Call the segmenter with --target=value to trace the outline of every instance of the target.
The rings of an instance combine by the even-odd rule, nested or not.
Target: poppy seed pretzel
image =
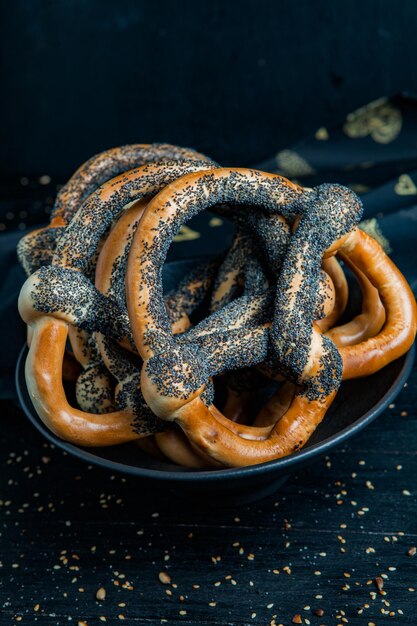
[[[338,348],[351,345],[356,345],[368,338],[376,336],[380,331],[385,321],[385,311],[377,290],[361,271],[345,256],[345,262],[350,266],[358,281],[362,294],[362,312],[348,322],[340,326],[330,327],[334,319],[338,319],[345,305],[344,298],[346,280],[343,271],[334,256],[324,260],[323,264],[335,278],[335,283],[338,290],[334,310],[326,317],[315,321],[316,328],[322,331],[328,329],[325,335],[331,339]],[[285,414],[296,392],[296,386],[287,380],[263,407],[257,415],[253,423],[254,426],[272,426]],[[344,280],[338,283],[339,268],[343,275]],[[267,374],[274,376],[270,369]]]
[[[392,282],[403,285],[403,300],[398,307],[392,301],[392,285],[381,284],[379,267],[369,272],[361,259],[362,234],[354,228],[361,215],[361,206],[354,193],[339,186],[323,185],[310,194],[288,193],[288,183],[283,179],[251,170],[220,169],[186,176],[163,190],[148,206],[136,232],[129,259],[127,282],[128,307],[135,341],[144,362],[141,380],[145,400],[159,417],[178,422],[191,442],[218,461],[230,466],[257,463],[290,453],[302,446],[323,417],[335,394],[342,378],[342,358],[334,344],[313,327],[313,306],[322,257],[337,252],[347,255],[378,289],[387,314],[387,323],[377,337],[347,348],[352,362],[354,354],[363,356],[363,345],[370,341],[376,345],[388,325],[384,343],[390,353],[384,363],[404,352],[413,342],[415,331],[415,303],[403,278],[395,267]],[[234,336],[223,337],[218,333],[216,341],[224,340],[225,362],[192,345],[183,346],[171,334],[161,302],[161,287],[158,274],[170,241],[182,223],[203,208],[222,202],[259,204],[271,210],[301,217],[284,260],[276,296],[272,329],[268,332],[265,325],[234,331]],[[287,411],[265,439],[265,430],[236,425],[223,417],[204,395],[209,378],[221,367],[240,367],[265,360],[270,343],[272,347],[274,365],[300,387]],[[401,340],[394,341],[393,329],[401,329]],[[381,363],[367,359],[369,368],[382,367]],[[344,374],[353,375],[349,362]],[[381,266],[387,261],[379,253]],[[365,260],[372,264],[372,255]]]
[[[72,222],[66,234],[66,244],[60,243],[57,259],[51,267],[43,268],[29,280],[22,292],[21,309],[27,315],[28,304],[26,296],[30,292],[31,308],[30,314],[33,322],[40,311],[49,315],[58,316],[64,321],[89,330],[100,330],[118,338],[127,334],[126,325],[123,321],[123,317],[115,303],[105,301],[98,292],[94,292],[86,277],[80,271],[86,271],[89,262],[95,251],[95,246],[91,247],[91,240],[98,246],[99,241],[107,226],[104,220],[96,219],[92,226],[89,213],[84,206],[74,220],[87,227],[87,234],[91,236],[86,245],[85,236],[83,245],[82,228],[76,229]],[[73,261],[73,251],[79,251],[78,270],[76,274],[61,261],[60,253]],[[107,415],[101,429],[97,428],[98,439],[84,441],[84,445],[105,441],[105,429],[111,422],[111,415]],[[69,406],[63,406],[66,420],[71,412]],[[82,429],[78,426],[77,441],[82,441]],[[122,201],[118,198],[120,206],[132,198],[124,196]],[[55,396],[51,388],[49,396],[50,401]],[[102,231],[97,234],[95,227],[97,223]],[[129,174],[122,177],[124,184],[129,178]],[[115,217],[112,213],[106,215],[106,220]],[[68,296],[72,297],[73,309],[68,301]],[[120,437],[130,437],[121,429],[122,433]],[[114,185],[114,180],[104,188],[106,189]],[[93,425],[100,423],[98,419],[93,419]],[[53,301],[46,296],[53,293]],[[101,211],[96,211],[98,217],[102,217]],[[93,433],[87,429],[89,438]],[[80,413],[75,415],[80,422]],[[110,202],[111,192],[106,200]],[[89,207],[91,199],[85,203]],[[48,291],[48,279],[51,286]],[[115,194],[120,191],[117,187]],[[56,427],[59,420],[55,420]],[[103,192],[99,191],[96,196]]]
[[[381,321],[373,329],[374,337],[366,335],[370,327],[363,326],[354,344],[351,328],[345,331],[343,326],[339,337],[334,339],[341,343],[339,349],[343,362],[343,380],[371,374],[406,352],[413,342],[415,334],[415,300],[403,276],[387,257],[378,243],[357,228],[349,234],[339,252],[345,262],[352,266],[362,263],[363,274],[374,258],[381,269],[373,275],[364,275],[377,291],[384,308],[387,322],[378,332]],[[255,426],[273,425],[282,415],[282,407],[287,406],[289,397],[294,394],[296,385],[291,389],[287,383],[261,410],[254,423]],[[230,304],[228,309],[233,308],[233,315],[229,312],[218,312],[229,321],[230,327],[234,329],[235,338],[226,332],[222,335],[224,349],[227,354],[238,338],[245,337],[245,328],[238,330],[238,322],[240,315],[248,325],[249,319],[244,306],[240,310],[238,301]],[[217,419],[235,433],[249,439],[265,439],[270,432],[270,428],[249,428],[231,423],[218,414]],[[251,330],[256,332],[252,339],[257,341],[259,346],[265,345],[271,324],[257,314],[252,320]],[[207,327],[211,325],[211,334],[215,336],[216,317],[221,317],[216,313],[206,320],[199,325]],[[194,340],[201,341],[198,333],[202,330],[197,327],[186,334],[195,334]],[[355,240],[355,264],[351,245]],[[384,352],[383,359],[382,353],[378,354],[378,346]],[[263,357],[267,359],[267,348]],[[356,328],[355,317],[352,322]],[[368,308],[365,300],[363,307]],[[398,290],[400,297],[395,295]],[[360,260],[365,251],[364,258]],[[218,343],[220,338],[215,338]]]
[[[113,313],[112,318],[114,320],[118,319],[117,310],[115,309],[113,309]],[[90,391],[91,393],[91,383],[90,383],[88,388]],[[96,307],[92,307],[93,309]],[[70,320],[68,321],[72,321],[74,320]],[[93,412],[98,412],[96,411],[95,411]]]
[[[149,259],[143,254],[141,260],[139,256],[135,257],[136,261],[133,270],[131,270],[131,261],[134,251],[133,247],[129,259],[129,269],[127,277],[128,299],[129,312],[132,320],[132,328],[138,348],[142,355],[146,358],[147,351],[147,346],[151,344],[147,336],[149,332],[156,335],[156,346],[160,343],[163,345],[166,338],[168,345],[171,340],[169,337],[169,331],[165,334],[165,328],[161,327],[164,322],[164,310],[157,311],[160,313],[159,321],[155,321],[155,317],[152,317],[157,306],[158,298],[156,297],[155,288],[159,288],[157,282],[153,284],[155,277],[150,280],[144,271],[147,265],[152,269]],[[203,183],[197,194],[195,188],[188,188],[185,182],[185,193],[180,200],[184,199],[184,205],[187,205],[187,198],[195,203],[190,212],[205,208],[205,204],[199,204],[199,197],[207,198],[209,196],[211,204],[230,201],[236,203],[236,195],[233,191],[233,185],[226,186],[232,176],[237,178],[239,182],[246,183],[248,177],[247,171],[241,170],[219,170],[205,174]],[[276,209],[284,202],[291,202],[302,193],[301,189],[282,179],[271,175],[261,174],[253,171],[249,171],[249,178],[253,177],[252,185],[253,189],[244,190],[240,202],[251,200],[253,204],[259,203],[258,178],[260,177],[266,179],[270,184],[268,199],[269,205]],[[153,234],[153,246],[151,246],[149,241],[145,239],[138,243],[140,250],[148,250],[154,254],[163,261],[163,246],[170,241],[179,225],[185,221],[183,215],[171,215],[166,219],[164,229],[170,228],[170,235],[169,239],[161,240],[156,233],[161,232],[161,224],[153,224],[151,218],[151,224],[146,231]],[[140,311],[135,298],[139,295],[135,291],[135,287],[138,280],[141,285],[140,294],[142,298],[144,292],[152,291],[153,295],[151,308],[150,312],[152,321],[150,331],[146,324],[144,328],[145,332],[145,337],[142,344],[141,335],[135,334],[135,329],[140,328],[140,317],[138,322],[137,314],[146,316],[146,312]],[[176,186],[171,186],[169,189],[170,193],[173,187],[175,188],[171,198],[167,201],[165,206],[161,204],[167,194],[168,189],[159,194],[155,200],[149,205],[142,220],[139,228],[136,232],[134,242],[147,226],[146,221],[147,216],[155,217],[166,207],[170,205],[174,205],[176,201]],[[209,195],[210,191],[209,184],[217,179],[218,172],[221,172],[220,181],[225,183],[223,187],[218,194],[213,193],[211,199]],[[175,369],[174,365],[178,350],[173,347],[175,351],[174,362],[165,355],[169,364]],[[190,374],[189,378],[202,368],[196,363],[196,369]],[[159,250],[155,251],[155,238],[158,238]],[[180,399],[186,397],[185,388],[180,393]],[[184,184],[185,178],[189,180],[196,177],[187,176],[180,181]],[[185,387],[190,382],[186,379],[182,383]],[[146,372],[146,368],[149,364],[149,360],[144,367],[143,373]],[[155,207],[153,206],[158,199],[161,202]],[[155,346],[155,337],[151,336],[152,342]],[[166,380],[161,380],[161,385],[165,384]],[[228,197],[228,190],[233,192]],[[212,360],[211,366],[214,367],[214,361]],[[152,204],[152,211],[149,210]],[[186,213],[188,218],[190,213]],[[132,312],[132,307],[136,307]],[[219,353],[219,362],[221,356]],[[247,357],[246,353],[243,358]],[[207,187],[203,186],[207,183]]]

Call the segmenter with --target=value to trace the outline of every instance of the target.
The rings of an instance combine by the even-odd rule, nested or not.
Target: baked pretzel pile
[[[49,226],[25,235],[18,245],[18,257],[28,276],[19,296],[19,311],[28,328],[27,386],[38,416],[57,436],[81,446],[106,446],[134,441],[148,453],[189,468],[221,468],[257,464],[291,454],[303,447],[324,417],[343,380],[370,375],[405,353],[411,347],[416,331],[416,303],[407,282],[376,241],[357,227],[363,210],[359,198],[350,190],[334,183],[306,189],[278,175],[242,168],[224,168],[193,150],[162,144],[124,146],[104,152],[86,162],[58,193]],[[222,256],[199,263],[182,281],[174,292],[163,294],[162,269],[170,245],[179,229],[192,217],[208,208],[233,222],[236,231],[231,246]],[[340,261],[354,273],[362,293],[362,312],[342,325],[338,323],[348,302],[348,285]],[[73,383],[76,401],[70,405],[63,380]],[[262,388],[267,399],[253,411],[248,410]]]

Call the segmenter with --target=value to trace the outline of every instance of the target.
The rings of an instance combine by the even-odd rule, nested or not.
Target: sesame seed
[[[102,601],[105,600],[106,596],[106,590],[102,587],[100,587],[96,592],[96,598],[98,601]]]
[[[165,572],[160,572],[158,575],[159,581],[163,584],[170,584],[171,582],[171,578],[169,574]]]

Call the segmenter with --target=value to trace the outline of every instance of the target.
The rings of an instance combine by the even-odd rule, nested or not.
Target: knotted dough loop
[[[341,357],[333,343],[312,328],[313,314],[322,256],[338,239],[341,243],[361,216],[361,205],[353,192],[338,186],[322,186],[316,191],[305,191],[281,177],[250,170],[224,168],[186,176],[166,188],[150,202],[135,234],[129,258],[127,281],[127,300],[133,335],[139,352],[144,360],[141,381],[144,397],[156,415],[179,423],[191,441],[219,461],[228,464],[256,463],[286,454],[303,445],[323,416],[337,390],[342,374]],[[227,430],[226,421],[212,404],[208,384],[212,376],[232,367],[237,368],[263,361],[269,341],[268,337],[257,344],[256,334],[264,329],[244,328],[233,349],[228,342],[225,359],[211,359],[208,352],[196,343],[179,343],[172,335],[163,305],[160,272],[170,243],[181,224],[195,214],[212,205],[228,202],[235,204],[258,205],[269,211],[278,213],[290,220],[302,216],[288,249],[278,282],[273,326],[271,336],[274,351],[279,353],[279,366],[304,388],[296,395],[288,411],[264,441],[248,441],[229,431],[230,435],[240,440],[235,450],[235,459],[229,448],[227,456],[218,452],[216,444],[227,442],[220,430]],[[285,325],[279,326],[280,319],[289,314],[296,321],[295,306],[301,304],[307,317],[304,326],[304,355],[297,364],[292,359],[293,345],[288,338],[276,337],[279,330],[289,332]],[[201,440],[199,426],[212,434],[209,442]],[[209,346],[214,353],[225,346]],[[284,422],[288,427],[283,437],[281,432]],[[310,324],[308,338],[306,327]]]

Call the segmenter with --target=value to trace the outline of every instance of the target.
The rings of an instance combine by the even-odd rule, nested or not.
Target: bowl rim
[[[216,482],[270,474],[280,470],[284,473],[288,473],[298,466],[315,457],[321,457],[331,450],[359,432],[379,416],[386,408],[399,394],[411,372],[415,357],[415,345],[402,357],[404,361],[398,374],[388,389],[376,404],[354,422],[331,436],[309,447],[282,458],[255,465],[217,470],[185,470],[180,472],[169,470],[145,468],[105,459],[90,452],[86,449],[62,440],[46,427],[37,415],[30,401],[24,377],[25,358],[29,350],[25,343],[20,352],[15,371],[15,382],[19,401],[24,413],[41,434],[58,447],[75,457],[108,470],[131,475],[160,482],[164,481],[174,483],[201,483]],[[22,389],[21,378],[24,382]]]

